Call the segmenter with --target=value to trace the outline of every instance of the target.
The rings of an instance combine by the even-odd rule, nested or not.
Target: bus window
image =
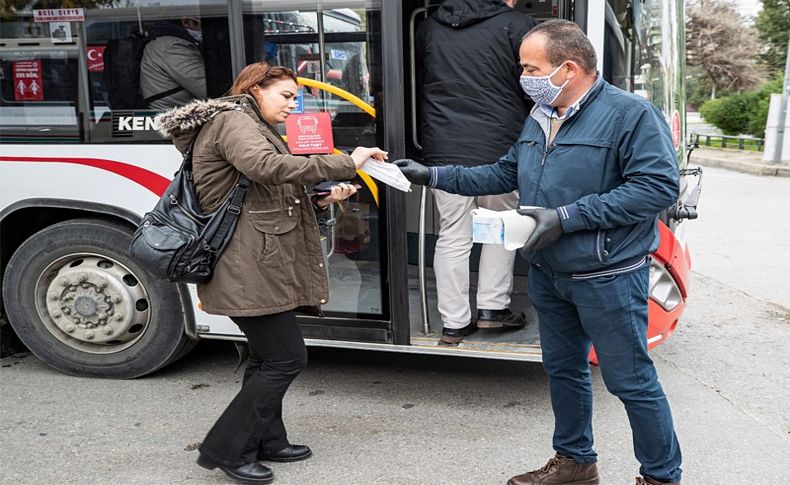
[[[603,64],[603,76],[611,84],[627,91],[633,91],[633,50],[635,45],[633,39],[635,32],[631,21],[630,8],[629,4],[615,0],[607,0],[605,10],[605,26]]]
[[[567,0],[517,0],[514,8],[520,12],[528,14],[538,22],[555,18],[567,18],[571,8],[571,1]]]
[[[669,20],[663,18],[663,7],[662,2],[655,0],[648,0],[641,5],[637,21],[637,30],[639,42],[639,48],[636,53],[636,92],[643,95],[663,111],[667,111],[672,103],[672,76],[677,71],[673,65],[678,62],[677,53],[672,56],[664,53],[670,50],[666,47],[671,44],[663,26]],[[666,85],[668,80],[671,85]]]
[[[31,10],[2,20],[2,38],[0,42],[0,64],[2,71],[0,78],[0,140],[5,143],[75,143],[80,141],[80,130],[78,112],[78,34],[72,22],[59,22],[51,32],[48,25],[34,22]]]
[[[338,1],[331,5],[344,8],[322,9],[316,0],[289,2],[285,5],[262,0],[244,0],[242,4],[246,64],[264,60],[293,69],[300,78],[310,83],[301,87],[304,112],[326,111],[331,114],[334,144],[337,149],[348,152],[356,146],[383,146],[383,139],[379,127],[383,113],[374,110],[379,104],[381,94],[380,43],[380,4],[366,0]],[[335,211],[329,248],[330,298],[323,310],[329,315],[380,318],[387,315],[385,299],[385,277],[381,262],[385,260],[384,229],[379,214],[384,201],[384,190],[379,188],[374,181],[358,177],[353,181],[362,187],[359,192]]]
[[[156,131],[152,118],[159,112],[182,105],[192,100],[222,96],[229,88],[232,82],[230,43],[226,4],[215,0],[192,0],[188,2],[134,0],[125,2],[121,6],[86,10],[87,47],[93,121],[90,142],[138,141],[143,142],[165,142]]]

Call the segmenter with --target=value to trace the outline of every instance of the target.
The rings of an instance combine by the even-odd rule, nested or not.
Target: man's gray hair
[[[552,19],[539,24],[527,33],[523,39],[540,33],[546,40],[546,55],[552,66],[557,66],[568,60],[578,63],[587,73],[594,73],[597,68],[597,57],[594,49],[589,39],[577,24],[568,20]]]

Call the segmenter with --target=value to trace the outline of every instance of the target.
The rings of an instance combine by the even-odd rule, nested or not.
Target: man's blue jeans
[[[623,402],[632,428],[634,452],[641,465],[640,473],[660,481],[679,482],[681,475],[681,452],[674,429],[669,403],[659,382],[655,368],[647,352],[648,287],[649,263],[637,270],[617,275],[576,281],[568,276],[554,275],[533,265],[529,272],[529,294],[538,314],[544,368],[548,374],[551,399],[555,420],[553,446],[556,451],[581,463],[596,462],[597,455],[593,448],[592,417],[592,385],[588,356],[591,344],[595,346],[602,376],[607,389]]]

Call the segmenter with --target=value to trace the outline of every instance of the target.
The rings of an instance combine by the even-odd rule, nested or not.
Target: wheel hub
[[[78,341],[92,344],[115,345],[126,342],[138,337],[142,328],[141,317],[147,318],[147,312],[135,311],[135,302],[144,296],[140,288],[125,284],[123,280],[123,272],[118,270],[113,262],[95,256],[85,256],[61,267],[47,288],[47,310],[53,323],[69,337]]]

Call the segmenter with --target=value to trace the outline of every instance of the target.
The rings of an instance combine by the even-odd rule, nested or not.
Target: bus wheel
[[[185,354],[195,344],[184,334],[184,310],[176,285],[156,279],[133,261],[127,252],[132,231],[125,226],[102,220],[78,219],[55,224],[36,233],[20,245],[7,265],[3,285],[3,297],[9,321],[19,337],[32,353],[53,367],[67,374],[82,376],[120,378],[134,378],[153,372]]]

